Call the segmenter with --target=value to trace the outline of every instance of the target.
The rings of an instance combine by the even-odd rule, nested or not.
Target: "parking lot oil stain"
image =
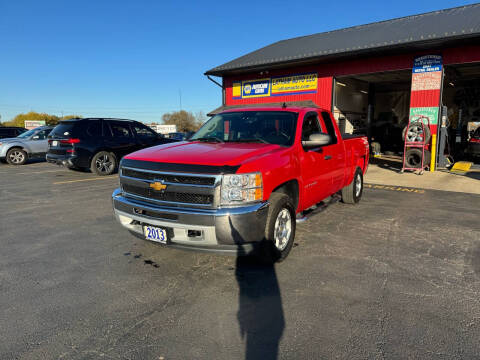
[[[153,261],[151,260],[144,260],[144,264],[154,266],[152,267],[159,268],[159,265]]]

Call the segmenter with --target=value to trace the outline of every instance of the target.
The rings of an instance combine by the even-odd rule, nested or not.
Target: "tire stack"
[[[421,121],[412,122],[403,129],[402,136],[402,140],[410,142],[423,142],[426,144],[428,144],[431,138],[431,133],[429,127],[426,125],[422,125]],[[418,147],[407,147],[405,151],[405,166],[409,168],[416,168],[421,169],[422,161],[422,149]],[[430,164],[431,155],[430,151],[425,149],[424,152],[424,160],[423,162],[424,166]]]

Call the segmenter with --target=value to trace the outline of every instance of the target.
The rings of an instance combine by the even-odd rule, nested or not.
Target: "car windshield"
[[[36,128],[37,129],[33,129],[25,132],[17,136],[19,138],[27,138],[33,135],[38,129]]]
[[[294,141],[298,113],[283,111],[245,111],[243,112],[232,112],[215,115],[201,127],[201,129],[190,138],[190,141],[234,142],[253,142],[275,144],[285,146],[291,146]]]

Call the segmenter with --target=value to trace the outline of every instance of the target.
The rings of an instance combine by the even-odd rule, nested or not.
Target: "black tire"
[[[416,168],[421,169],[422,148],[408,148],[405,155],[405,166],[409,168]],[[426,150],[425,149],[424,156],[424,161],[423,163],[424,167],[428,166],[430,165],[431,155],[430,151]]]
[[[112,153],[105,151],[100,151],[92,158],[91,165],[91,171],[100,176],[104,176],[113,174],[117,168],[117,161],[116,156]]]
[[[296,217],[294,205],[290,197],[284,194],[275,192],[271,194],[269,201],[270,205],[268,211],[265,233],[266,244],[270,249],[271,255],[269,261],[276,262],[281,262],[287,257],[290,252],[294,242],[296,227]]]
[[[28,157],[26,152],[20,148],[13,148],[9,150],[8,151],[6,155],[6,161],[11,165],[22,165],[26,162]]]
[[[421,138],[415,135],[416,134],[421,134],[421,126],[420,122],[412,122],[410,123],[409,132],[410,134],[409,141],[421,141]],[[424,131],[425,143],[429,143],[431,136],[431,134],[430,129],[428,125],[424,124]],[[407,129],[408,125],[403,129],[402,134],[402,140],[405,141],[405,137],[407,132]]]
[[[349,204],[355,204],[359,202],[362,196],[363,192],[363,174],[360,168],[357,167],[352,182],[341,190],[342,202]]]

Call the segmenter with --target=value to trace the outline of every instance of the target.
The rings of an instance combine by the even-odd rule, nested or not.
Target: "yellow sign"
[[[276,77],[272,78],[272,89],[271,91],[272,95],[278,94],[299,93],[312,92],[316,92],[317,88],[318,81],[318,77],[317,73],[310,73],[306,74],[294,75],[280,77]]]
[[[167,185],[164,184],[160,182],[149,183],[149,187],[157,191],[162,191],[166,189]]]
[[[241,83],[239,82],[234,82],[233,85],[233,92],[232,96],[235,97],[241,97]]]

